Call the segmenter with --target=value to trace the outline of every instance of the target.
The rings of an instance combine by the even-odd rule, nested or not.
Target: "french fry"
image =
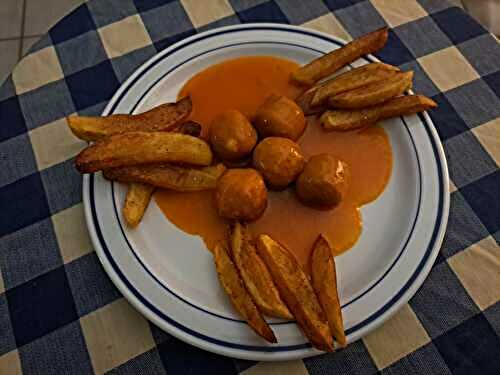
[[[122,212],[124,217],[126,224],[132,228],[137,226],[141,220],[150,201],[152,195],[156,187],[150,185],[138,183],[133,183],[129,185],[125,201]]]
[[[326,102],[329,97],[376,82],[381,81],[394,75],[400,71],[397,67],[387,64],[377,62],[364,65],[346,72],[327,81],[316,89],[311,100],[311,106],[316,107]]]
[[[276,344],[277,340],[273,332],[259,311],[245,287],[234,264],[229,256],[225,245],[219,242],[214,249],[214,259],[220,283],[236,309],[254,331],[269,342]]]
[[[338,70],[362,56],[367,54],[374,53],[385,45],[388,37],[388,29],[385,27],[378,30],[374,31],[354,40],[342,47],[316,59],[292,73],[292,79],[301,84],[311,86],[318,81],[334,73]]]
[[[195,137],[201,136],[200,135],[202,130],[202,126],[198,123],[193,121],[188,121],[181,123],[173,127],[172,132],[188,135]]]
[[[327,108],[322,105],[313,106],[312,103],[313,98],[320,86],[316,86],[306,91],[298,97],[295,101],[303,111],[305,115],[311,115],[323,112]]]
[[[368,107],[383,103],[390,99],[402,94],[407,90],[411,88],[412,85],[413,71],[407,72],[398,72],[392,76],[382,81],[378,81],[356,89],[340,93],[329,98],[329,103],[333,108],[348,109],[359,109]]]
[[[231,250],[232,258],[247,289],[261,312],[267,315],[285,319],[293,319],[292,315],[282,300],[267,268],[262,260],[257,253],[254,245],[250,243],[246,229],[246,227],[238,222],[236,222],[233,227],[231,238]]]
[[[103,171],[104,177],[110,180],[128,183],[135,183],[146,184],[161,188],[184,192],[193,191],[197,191],[214,189],[218,179],[224,172],[226,168],[221,164],[200,168],[192,168],[169,165],[170,164],[151,164],[147,165],[143,165],[114,168]]]
[[[113,135],[139,131],[149,132],[154,131],[171,131],[188,117],[192,109],[192,103],[190,97],[185,97],[177,102],[163,104],[143,113],[134,115],[122,114],[118,114],[100,117],[76,116],[67,117],[67,121],[69,126],[74,135],[83,140],[90,141],[95,141]]]
[[[258,252],[266,264],[279,291],[281,296],[296,319],[298,324],[302,329],[304,333],[314,347],[321,350],[328,351],[333,351],[333,339],[323,311],[316,296],[308,278],[301,268],[296,259],[282,246],[267,235],[263,234],[258,237],[257,246]]]
[[[312,284],[321,305],[326,315],[331,332],[336,340],[342,347],[346,347],[346,338],[344,330],[342,314],[338,295],[337,284],[336,268],[332,250],[329,243],[323,235],[319,235],[313,246],[311,265]]]
[[[322,115],[320,120],[323,128],[328,131],[338,130],[339,131],[346,131],[360,128],[375,124],[379,121],[389,118],[409,115],[437,107],[437,104],[431,99],[421,95],[409,95],[394,98],[380,105],[360,110],[333,110],[327,111]]]
[[[75,166],[80,173],[92,173],[100,170],[133,165],[152,163],[177,162],[202,166],[212,164],[212,152],[209,145],[204,141],[198,138],[187,135],[167,132],[130,132],[128,133],[115,135],[99,140],[79,153],[75,161]]]

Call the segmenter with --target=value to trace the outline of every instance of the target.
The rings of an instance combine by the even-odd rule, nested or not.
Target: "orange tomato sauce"
[[[361,234],[362,222],[359,207],[376,199],[383,191],[391,175],[392,163],[392,150],[385,130],[377,126],[360,131],[326,133],[322,129],[316,117],[308,117],[308,127],[298,142],[306,157],[319,153],[330,153],[347,162],[350,168],[351,176],[348,194],[340,205],[331,210],[318,210],[304,206],[297,199],[292,188],[279,192],[269,192],[268,206],[262,217],[249,224],[249,229],[254,235],[266,233],[287,247],[297,258],[302,265],[307,265],[312,245],[318,234],[323,233],[331,241],[337,255],[352,247]],[[203,125],[203,136],[207,137],[211,120],[220,112],[227,109],[238,109],[251,119],[258,108],[270,94],[286,95],[294,100],[302,90],[289,81],[290,73],[299,67],[295,62],[268,56],[254,56],[229,60],[210,67],[191,78],[180,91],[179,97],[190,95],[193,101],[191,119]],[[155,200],[167,218],[180,229],[190,234],[201,236],[209,249],[226,236],[229,223],[217,215],[212,191],[184,193],[159,190],[155,193]]]

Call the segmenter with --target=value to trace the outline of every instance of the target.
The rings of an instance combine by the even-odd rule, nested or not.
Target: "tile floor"
[[[40,37],[47,32],[52,25],[76,7],[86,0],[0,0],[0,84],[9,75],[12,69],[19,60]]]
[[[0,84],[9,75],[12,69],[22,56],[24,56],[34,42],[35,42],[54,24],[66,14],[86,0],[0,0]],[[461,6],[460,0],[449,0],[454,3]]]

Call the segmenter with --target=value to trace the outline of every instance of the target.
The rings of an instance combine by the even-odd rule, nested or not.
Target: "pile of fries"
[[[402,95],[412,87],[413,71],[401,72],[399,68],[391,65],[377,62],[361,66],[331,78],[332,74],[364,55],[376,52],[384,46],[388,37],[388,28],[382,28],[354,40],[346,45],[323,56],[302,67],[292,74],[292,79],[296,82],[309,88],[296,100],[306,115],[322,113],[320,120],[324,130],[329,131],[335,130],[342,131],[352,130],[366,127],[388,118],[402,116],[424,111],[437,107],[436,103],[429,98],[421,95]]]
[[[223,173],[225,168],[222,164],[212,165],[213,157],[210,146],[203,140],[197,137],[201,134],[201,125],[187,120],[192,110],[191,98],[187,97],[175,103],[163,104],[147,112],[136,115],[121,114],[104,117],[94,117],[74,116],[67,119],[69,127],[76,137],[95,142],[80,152],[75,161],[76,169],[82,173],[93,173],[101,170],[107,179],[128,183],[129,185],[123,209],[123,216],[128,226],[135,227],[140,222],[156,187],[180,191],[197,191],[215,188],[217,180]]]
[[[275,335],[263,315],[287,319],[295,319],[307,338],[315,348],[325,351],[334,351],[333,336],[341,347],[347,346],[338,294],[335,262],[332,249],[327,239],[320,234],[313,247],[311,257],[311,279],[301,267],[294,256],[283,246],[266,234],[262,234],[254,239],[248,233],[244,224],[237,222],[232,227],[229,241],[217,245],[214,251],[215,264],[220,282],[236,309],[256,333],[271,343],[277,342]]]
[[[73,133],[79,138],[93,143],[86,148],[76,157],[75,166],[82,173],[93,173],[99,171],[108,179],[129,184],[122,215],[128,225],[134,227],[140,222],[156,187],[180,191],[192,191],[214,189],[219,178],[227,168],[221,164],[214,164],[211,146],[200,138],[201,125],[188,120],[193,105],[188,96],[175,103],[164,104],[139,115],[113,115],[105,117],[68,117],[68,124]],[[333,337],[342,348],[347,345],[337,287],[336,268],[332,248],[323,234],[318,237],[311,252],[310,271],[306,272],[286,248],[264,233],[252,239],[244,223],[234,222],[226,241],[217,244],[213,252],[215,264],[220,282],[238,312],[255,332],[269,342],[277,343],[276,337],[263,315],[286,319],[294,319],[315,348],[325,351],[334,351]],[[322,127],[328,131],[344,131],[363,128],[387,118],[411,114],[436,107],[432,99],[419,95],[404,95],[412,86],[413,72],[402,72],[399,68],[378,62],[365,65],[331,78],[337,71],[364,55],[375,52],[385,45],[389,32],[384,28],[365,35],[341,48],[319,58],[300,68],[292,74],[292,80],[304,86],[304,93],[296,100],[306,115],[319,114]]]

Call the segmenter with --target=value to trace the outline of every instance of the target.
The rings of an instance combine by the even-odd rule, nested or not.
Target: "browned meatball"
[[[296,183],[296,191],[299,198],[304,204],[321,208],[331,208],[339,204],[344,197],[348,186],[348,176],[349,172],[346,164],[330,154],[318,154],[310,158],[306,164],[303,171],[299,176]]]
[[[255,170],[250,168],[244,169],[230,169],[218,180],[215,193],[217,209],[220,216],[229,219],[236,220],[251,221],[260,217],[263,213],[267,205],[267,192],[264,181],[259,173]]]
[[[298,144],[289,139],[280,137],[268,137],[259,143],[255,149],[253,155],[253,165],[263,175],[265,180],[269,186],[275,189],[284,189],[295,180],[304,167],[305,161],[300,148]]]
[[[258,110],[255,119],[254,124],[260,136],[263,137],[275,136],[288,138],[295,141],[301,136],[305,129],[306,125],[306,120],[303,112],[297,104],[289,98],[283,96],[271,95]]]
[[[257,141],[257,133],[246,117],[238,111],[234,110],[228,110],[219,114],[213,121],[210,127],[210,142],[215,153],[218,157],[224,160],[236,160],[241,159],[250,153],[253,149]]]

